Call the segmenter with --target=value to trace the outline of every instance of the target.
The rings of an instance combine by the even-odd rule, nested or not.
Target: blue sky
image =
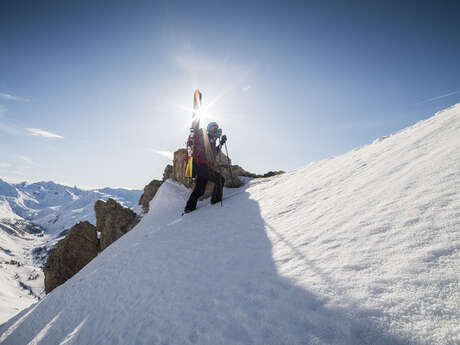
[[[459,40],[459,6],[453,1],[384,1],[221,2],[217,1],[186,2],[46,1],[2,1],[0,7],[0,176],[10,181],[52,180],[73,185],[89,187],[103,186],[141,188],[154,178],[159,178],[169,159],[167,154],[184,145],[192,114],[183,108],[192,107],[194,88],[202,90],[204,106],[211,104],[205,121],[216,120],[228,136],[229,153],[234,162],[253,172],[263,173],[269,170],[291,170],[311,162],[342,153],[408,126],[460,101]]]

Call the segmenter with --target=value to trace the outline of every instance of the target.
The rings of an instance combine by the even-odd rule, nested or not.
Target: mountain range
[[[126,207],[136,208],[142,190],[135,190],[107,188],[89,190],[85,190],[52,182],[20,183],[12,184],[0,179],[0,322],[3,322],[20,310],[44,296],[43,266],[47,257],[57,241],[64,237],[70,228],[77,223],[83,221],[88,221],[95,224],[94,204],[98,200],[114,199]]]

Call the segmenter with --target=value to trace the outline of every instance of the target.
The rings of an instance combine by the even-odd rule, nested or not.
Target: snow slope
[[[95,225],[94,203],[99,199],[107,200],[110,196],[128,207],[135,206],[142,192],[138,190],[113,189],[109,188],[87,191],[50,182],[10,184],[0,179],[0,323],[4,322],[31,304],[44,295],[44,278],[42,267],[57,241],[63,237],[67,230],[78,222],[88,220]]]
[[[268,179],[254,180],[238,190],[227,190],[223,206],[204,203],[194,212],[183,217],[179,216],[189,192],[173,182],[164,183],[151,203],[150,211],[135,228],[104,251],[75,276],[39,302],[0,327],[0,344],[375,344],[460,344],[460,104],[398,133],[346,154],[309,165],[295,171]]]
[[[36,236],[44,231],[41,228],[17,215],[12,210],[8,202],[0,199],[0,322],[4,322],[21,310],[35,302],[43,289],[43,272],[36,265],[31,255],[27,255],[40,240],[40,238]]]

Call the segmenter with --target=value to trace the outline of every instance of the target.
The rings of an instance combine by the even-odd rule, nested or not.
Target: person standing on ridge
[[[193,153],[193,176],[196,177],[195,186],[187,202],[184,210],[184,214],[195,211],[198,199],[204,194],[208,180],[215,183],[211,199],[211,204],[219,203],[222,199],[225,180],[223,176],[215,170],[216,164],[216,158],[227,139],[225,135],[222,135],[222,131],[216,122],[210,122],[206,130],[203,128],[198,130],[195,135]],[[219,139],[219,145],[215,142]],[[191,138],[188,139],[190,143]]]

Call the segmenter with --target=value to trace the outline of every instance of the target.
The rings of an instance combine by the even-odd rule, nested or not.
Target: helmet
[[[207,132],[209,133],[213,127],[217,127],[217,128],[219,127],[217,123],[215,122],[210,122],[207,126]]]

